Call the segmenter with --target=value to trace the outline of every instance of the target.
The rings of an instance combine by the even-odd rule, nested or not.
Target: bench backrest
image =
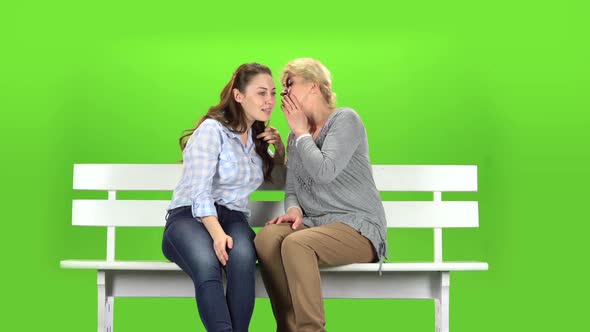
[[[172,191],[181,177],[182,165],[178,164],[75,164],[74,168],[73,187],[76,190],[108,191],[108,200],[73,199],[72,224],[82,226],[106,226],[108,230],[107,241],[107,260],[114,260],[115,236],[115,227],[127,226],[144,227],[162,227],[165,223],[164,219],[169,200],[117,200],[117,191]],[[389,228],[434,228],[434,261],[442,261],[442,228],[469,227],[478,227],[478,201],[441,201],[441,192],[477,192],[477,166],[451,165],[373,165],[373,175],[379,192],[433,192],[433,201],[383,201]],[[250,203],[252,226],[263,226],[265,222],[271,218],[284,213],[283,202],[273,201],[254,201]],[[258,191],[282,191],[284,187],[266,182]]]

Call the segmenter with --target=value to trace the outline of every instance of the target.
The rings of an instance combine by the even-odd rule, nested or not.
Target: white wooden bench
[[[444,262],[442,252],[442,228],[478,227],[478,201],[441,201],[441,192],[477,192],[477,166],[440,166],[374,165],[373,169],[375,181],[379,191],[392,192],[433,192],[433,201],[383,201],[389,228],[433,228],[434,240],[434,257],[432,262],[407,262],[383,263],[381,277],[378,272],[379,263],[357,264],[321,269],[323,294],[327,298],[392,298],[435,299],[435,328],[437,332],[449,332],[449,291],[451,271],[464,271],[487,270],[489,265],[484,262]],[[73,186],[75,190],[93,190],[108,191],[108,200],[73,199],[72,224],[78,226],[107,226],[107,251],[105,260],[61,260],[61,268],[97,270],[98,300],[98,332],[113,331],[114,297],[194,297],[194,289],[191,281],[176,264],[165,261],[121,261],[115,259],[115,227],[163,227],[165,211],[169,201],[159,200],[116,200],[117,191],[172,191],[181,175],[181,165],[130,164],[76,164],[74,168]],[[270,218],[283,213],[283,202],[250,202],[252,226],[261,226]],[[256,297],[267,297],[262,281],[257,275]],[[259,190],[283,190],[280,186],[265,183]],[[396,256],[392,249],[390,256]]]

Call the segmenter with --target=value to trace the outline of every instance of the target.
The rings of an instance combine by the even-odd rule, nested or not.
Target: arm
[[[226,251],[226,247],[233,248],[233,239],[227,235],[221,227],[217,218],[217,214],[212,195],[212,179],[215,174],[221,149],[221,140],[216,123],[204,122],[195,132],[189,141],[183,152],[183,160],[190,173],[190,185],[194,187],[194,194],[192,198],[192,212],[193,216],[202,222],[213,240],[214,244],[214,250],[220,262],[225,266],[229,257]]]
[[[192,207],[192,215],[196,218],[201,218],[209,216],[217,217],[217,214],[212,195],[212,181],[216,171],[222,143],[219,130],[215,122],[205,121],[197,128],[189,140],[183,152],[184,167],[189,177],[189,185],[193,188]]]
[[[295,191],[295,182],[292,160],[288,158],[287,163],[287,169],[286,182],[284,206],[285,206],[285,211],[288,213],[290,209],[295,208],[299,210],[302,215],[302,210],[299,204]],[[294,134],[289,134],[288,142],[294,141]],[[288,146],[288,150],[296,148],[291,144]]]
[[[294,173],[291,159],[287,159],[287,175],[284,204],[286,213],[283,215],[273,218],[266,223],[267,225],[285,223],[292,223],[292,228],[296,229],[302,225],[303,221],[303,211],[299,205],[295,191]],[[292,142],[294,135],[290,134],[288,142]],[[289,145],[288,150],[292,148],[292,145]]]

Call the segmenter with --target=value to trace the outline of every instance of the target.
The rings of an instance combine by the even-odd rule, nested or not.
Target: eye
[[[258,95],[263,96],[265,96],[265,92],[259,92]]]
[[[271,94],[272,96],[276,96],[276,92],[274,90]]]
[[[283,84],[284,89],[288,89],[293,85],[293,81],[292,78],[287,78],[287,79]]]

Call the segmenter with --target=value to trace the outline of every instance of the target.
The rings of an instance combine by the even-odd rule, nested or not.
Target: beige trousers
[[[331,224],[309,228],[305,226],[293,230],[290,223],[266,226],[256,235],[255,242],[261,268],[262,278],[270,298],[278,332],[318,332],[325,331],[325,319],[319,267],[371,262],[376,259],[375,251],[370,241],[350,226],[337,222]]]

